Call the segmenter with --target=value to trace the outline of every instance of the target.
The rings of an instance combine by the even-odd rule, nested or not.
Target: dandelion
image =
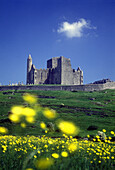
[[[71,152],[75,152],[73,151],[77,150],[77,144],[73,143],[72,143],[68,146],[68,150]]]
[[[34,158],[37,158],[36,154],[35,156],[34,154]]]
[[[54,163],[53,159],[49,158],[50,159],[44,158],[40,158],[42,159],[37,160],[35,164],[36,168],[38,168],[42,170],[43,169],[48,169],[51,165],[55,164]]]
[[[52,156],[53,157],[57,159],[58,157],[59,159],[59,154],[55,153],[53,153]]]
[[[50,119],[54,119],[56,116],[56,112],[54,110],[50,110],[47,108],[43,111],[43,115],[47,118]]]
[[[26,121],[29,123],[34,123],[35,121],[34,117],[30,116],[28,116],[27,118],[26,116]]]
[[[11,108],[11,112],[16,115],[20,115],[19,116],[22,114],[24,108],[21,106],[14,106]]]
[[[21,123],[21,127],[24,128],[26,127],[26,124],[25,123]]]
[[[68,153],[66,151],[62,151],[64,152],[61,152],[62,157],[68,157]]]
[[[96,138],[99,139],[99,137],[100,136],[96,135]]]
[[[31,108],[27,107],[28,108],[24,108],[22,114],[25,116],[35,116],[36,114],[35,110]]]
[[[34,96],[29,94],[25,94],[23,97],[24,100],[30,104],[34,104],[37,103],[37,98]]]
[[[114,131],[111,131],[111,134],[114,135]]]
[[[65,121],[61,121],[58,125],[59,129],[64,133],[69,135],[73,135],[78,134],[79,130],[72,122]]]
[[[40,126],[42,129],[46,129],[46,125],[43,121],[42,123],[41,121]]]
[[[10,114],[9,117],[10,120],[15,123],[19,123],[20,121],[20,117],[18,115],[14,114]]]
[[[4,134],[8,133],[8,129],[4,127],[0,127],[0,133]]]
[[[106,130],[105,129],[102,130],[105,134]]]

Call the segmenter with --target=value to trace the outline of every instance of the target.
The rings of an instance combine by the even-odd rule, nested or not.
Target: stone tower
[[[29,84],[31,79],[31,73],[32,63],[32,59],[30,53],[27,60],[27,83],[25,84]]]

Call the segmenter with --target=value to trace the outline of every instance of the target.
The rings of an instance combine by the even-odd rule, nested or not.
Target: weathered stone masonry
[[[30,54],[27,60],[27,83],[25,84],[53,84],[70,85],[82,85],[83,83],[83,72],[78,66],[78,69],[76,70],[71,68],[71,64],[70,59],[68,59],[62,56],[60,57],[54,57],[48,60],[47,63],[47,69],[36,69],[34,65],[32,63],[32,59]]]

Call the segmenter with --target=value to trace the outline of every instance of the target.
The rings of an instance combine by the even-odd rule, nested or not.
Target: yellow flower
[[[30,123],[34,123],[35,121],[34,117],[30,116],[28,116],[27,118],[26,116],[26,121]]]
[[[20,121],[20,117],[18,115],[14,114],[10,114],[9,117],[9,118],[12,122],[17,123]]]
[[[35,110],[31,108],[27,107],[25,109],[24,107],[22,114],[25,116],[35,116],[36,114]]]
[[[101,131],[106,132],[106,130],[104,129]]]
[[[58,125],[59,129],[64,133],[70,135],[74,135],[79,133],[79,129],[71,122],[65,121],[60,121],[60,123]]]
[[[34,154],[34,158],[37,158],[36,154],[35,156]]]
[[[42,123],[41,121],[40,126],[42,129],[46,129],[46,125],[43,121]]]
[[[100,138],[97,134],[96,137],[97,138],[99,139]]]
[[[68,153],[65,151],[64,151],[61,153],[62,157],[68,157]]]
[[[58,157],[59,159],[59,154],[55,153],[53,153],[52,156],[53,157],[57,159]]]
[[[34,96],[29,94],[25,94],[23,97],[24,100],[30,104],[34,104],[37,103],[37,98]]]
[[[25,123],[21,123],[21,127],[24,128],[26,127],[26,124]]]
[[[111,131],[111,134],[114,135],[114,131]]]
[[[21,106],[14,106],[11,108],[11,112],[14,114],[18,115],[22,115],[23,109],[25,109]]]
[[[39,158],[41,159],[37,160],[35,164],[36,168],[38,168],[42,170],[43,169],[48,169],[51,165],[55,164],[54,163],[53,159],[49,158]]]
[[[68,146],[68,150],[71,152],[75,152],[73,151],[77,150],[77,144],[73,143],[72,143]]]
[[[114,156],[112,156],[111,159],[114,159]]]
[[[47,108],[43,111],[43,115],[47,118],[50,119],[54,119],[56,116],[56,112],[54,110],[50,110]]]
[[[25,170],[33,170],[33,168],[28,168]]]
[[[0,133],[5,134],[8,132],[8,129],[4,127],[0,127]]]

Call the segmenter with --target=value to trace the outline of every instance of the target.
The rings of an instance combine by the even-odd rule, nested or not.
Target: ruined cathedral
[[[47,61],[47,69],[36,69],[34,65],[32,63],[32,59],[30,54],[27,60],[27,83],[25,84],[53,84],[70,85],[82,85],[83,83],[83,72],[78,66],[78,69],[76,70],[71,68],[71,63],[70,59],[63,57],[64,56],[58,57],[54,57],[48,60]]]

